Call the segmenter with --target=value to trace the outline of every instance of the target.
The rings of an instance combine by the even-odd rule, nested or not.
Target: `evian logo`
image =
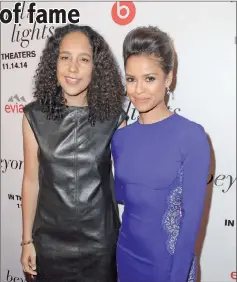
[[[231,272],[230,277],[232,280],[237,280],[237,272],[236,271],[232,271],[234,272]]]
[[[26,100],[24,96],[20,97],[16,94],[17,95],[12,96],[8,99],[8,103],[5,106],[5,112],[8,113],[23,113],[23,108],[26,102]]]

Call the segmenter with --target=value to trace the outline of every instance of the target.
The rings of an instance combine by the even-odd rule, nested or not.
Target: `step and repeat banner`
[[[211,166],[207,184],[207,196],[201,230],[197,244],[197,252],[200,257],[200,282],[227,282],[236,281],[236,95],[236,3],[228,2],[105,2],[35,2],[35,10],[44,8],[45,14],[41,11],[41,23],[31,21],[27,11],[31,2],[20,2],[20,12],[16,18],[12,10],[17,2],[2,2],[0,15],[1,23],[1,162],[1,282],[25,281],[20,262],[21,246],[21,185],[23,172],[22,111],[23,106],[32,100],[32,79],[47,38],[53,33],[56,26],[63,23],[56,24],[54,17],[49,16],[49,9],[64,9],[67,21],[79,19],[79,24],[90,25],[103,35],[110,45],[123,71],[122,50],[122,43],[127,33],[132,29],[138,26],[155,25],[167,32],[173,39],[178,58],[176,86],[173,92],[174,99],[170,99],[169,106],[171,110],[203,125],[209,137],[212,150]],[[133,105],[127,100],[124,106],[129,116],[129,123],[133,123],[138,118],[138,114]],[[121,215],[124,209],[121,205],[120,209]]]

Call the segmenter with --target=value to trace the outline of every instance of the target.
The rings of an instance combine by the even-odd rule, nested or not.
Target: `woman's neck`
[[[65,95],[66,100],[67,102],[66,101],[67,106],[74,106],[83,107],[88,105],[88,103],[86,95],[78,94],[80,95],[74,96]]]
[[[150,124],[161,121],[162,120],[168,117],[173,114],[171,111],[169,111],[167,107],[163,101],[162,103],[158,105],[153,109],[148,112],[144,113],[140,113],[139,123],[144,124]]]

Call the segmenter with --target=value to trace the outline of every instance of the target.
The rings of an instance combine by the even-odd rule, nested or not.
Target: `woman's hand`
[[[35,248],[33,244],[34,243],[30,243],[30,244],[22,246],[21,262],[23,269],[23,271],[31,275],[37,275],[36,268],[36,253]]]

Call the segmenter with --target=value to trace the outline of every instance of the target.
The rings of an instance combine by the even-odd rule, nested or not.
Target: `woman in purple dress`
[[[114,161],[116,192],[117,201],[122,202],[124,206],[122,221],[117,247],[117,258],[119,282],[196,282],[196,268],[195,245],[203,211],[210,158],[210,149],[207,136],[202,126],[179,115],[169,111],[164,101],[172,81],[174,62],[174,53],[171,40],[168,35],[155,27],[140,27],[130,32],[125,39],[123,47],[123,52],[126,75],[126,87],[129,98],[139,112],[140,116],[136,122],[121,129],[114,134],[112,141],[112,152]]]

